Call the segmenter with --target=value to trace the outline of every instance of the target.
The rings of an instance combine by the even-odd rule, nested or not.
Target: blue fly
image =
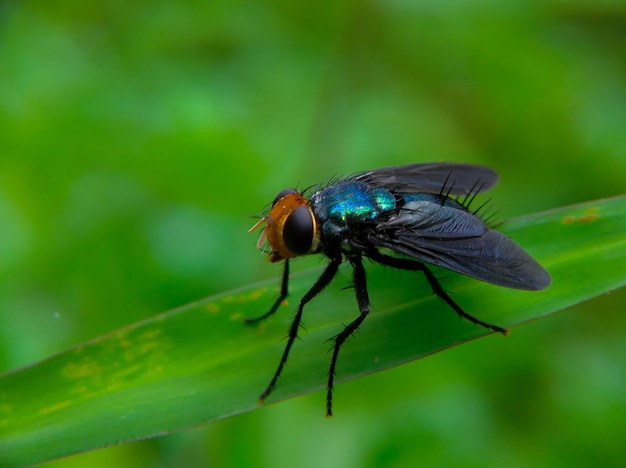
[[[254,323],[272,316],[288,294],[289,260],[302,255],[323,254],[330,260],[322,274],[302,298],[289,330],[286,346],[272,379],[260,397],[261,402],[268,397],[277,383],[298,333],[304,306],[327,287],[345,259],[353,268],[353,285],[360,314],[335,336],[327,383],[327,415],[332,416],[332,397],[335,369],[339,352],[346,339],[354,333],[369,313],[369,301],[363,257],[386,266],[423,273],[434,293],[462,317],[489,330],[506,334],[507,329],[486,322],[464,311],[445,291],[427,264],[445,268],[495,285],[524,290],[542,290],[552,282],[547,271],[517,244],[505,235],[490,228],[469,205],[476,194],[491,188],[498,180],[498,174],[490,168],[474,165],[451,163],[431,163],[388,167],[356,174],[307,191],[310,195],[291,188],[283,190],[274,198],[270,210],[250,231],[265,225],[258,243],[259,249],[269,243],[268,258],[270,262],[284,261],[281,292],[267,313],[245,321]]]

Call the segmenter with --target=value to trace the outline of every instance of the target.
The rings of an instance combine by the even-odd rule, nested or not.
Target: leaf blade
[[[315,269],[292,277],[290,301],[271,319],[257,326],[243,326],[243,316],[260,314],[270,304],[277,291],[277,280],[254,285],[203,300],[82,344],[33,365],[0,376],[0,459],[7,466],[24,465],[122,442],[163,434],[259,407],[257,398],[270,378],[284,346],[283,337],[298,299],[311,285],[321,270]],[[554,285],[542,292],[515,291],[493,286],[446,272],[445,286],[467,311],[493,323],[512,327],[571,306],[626,284],[626,196],[559,209],[510,221],[503,230],[523,246],[551,272]],[[487,334],[484,330],[459,319],[430,293],[424,280],[411,273],[392,273],[366,264],[373,310],[356,338],[343,348],[338,365],[338,382],[404,363]],[[346,271],[343,275],[305,310],[306,332],[294,348],[288,366],[270,402],[319,389],[325,384],[328,359],[326,339],[339,331],[344,323],[357,314],[353,294],[340,288],[350,280]]]

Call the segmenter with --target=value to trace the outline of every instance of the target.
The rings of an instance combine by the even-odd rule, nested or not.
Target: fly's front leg
[[[308,292],[302,297],[296,314],[292,321],[291,325],[288,332],[288,338],[286,346],[278,366],[269,384],[259,398],[262,403],[268,397],[273,390],[287,361],[290,350],[297,336],[301,321],[304,306],[324,289],[332,280],[336,274],[341,263],[341,257],[331,259],[331,261],[322,274]]]
[[[281,290],[279,296],[271,307],[268,312],[258,317],[251,318],[247,316],[244,320],[244,323],[251,324],[257,323],[267,318],[275,313],[282,302],[287,296],[288,294],[289,268],[289,261],[290,260],[286,259],[284,265],[283,273],[282,278]]]

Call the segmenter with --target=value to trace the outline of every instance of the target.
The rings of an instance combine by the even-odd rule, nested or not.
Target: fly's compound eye
[[[296,255],[300,255],[308,253],[312,248],[315,232],[315,222],[311,211],[308,206],[299,206],[289,215],[285,221],[282,234],[284,242],[288,249]]]
[[[272,206],[275,206],[278,201],[286,196],[290,194],[297,194],[298,192],[296,189],[292,188],[288,188],[282,190],[277,194],[272,203]]]

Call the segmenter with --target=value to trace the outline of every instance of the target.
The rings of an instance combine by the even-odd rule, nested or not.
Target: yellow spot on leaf
[[[563,218],[561,222],[564,224],[571,224],[575,223],[586,224],[596,221],[600,218],[597,207],[591,207],[593,208],[588,208],[585,212],[578,216],[574,216],[570,215]]]
[[[64,400],[66,401],[59,402],[49,406],[43,408],[38,412],[42,415],[45,415],[59,411],[71,405],[73,403],[72,402],[68,400]]]
[[[93,376],[100,373],[102,369],[99,364],[92,361],[87,361],[80,363],[70,363],[65,366],[62,372],[65,377],[69,379],[75,380],[79,379]]]

